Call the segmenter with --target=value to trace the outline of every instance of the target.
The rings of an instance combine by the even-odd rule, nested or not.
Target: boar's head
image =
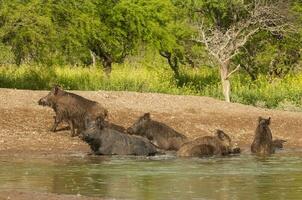
[[[215,136],[219,139],[223,146],[224,147],[225,147],[227,151],[231,151],[232,146],[231,142],[231,138],[225,133],[221,130],[217,129],[219,130],[216,130]]]
[[[138,118],[138,119],[131,127],[127,128],[126,132],[129,134],[135,134],[139,135],[144,133],[146,131],[144,131],[146,127],[146,126],[151,119],[150,117],[150,113],[145,113],[144,115]]]
[[[38,102],[39,105],[52,107],[54,106],[59,95],[63,95],[61,94],[65,92],[60,88],[60,87],[56,85],[57,86],[54,86],[51,90],[46,96],[41,98]]]
[[[269,126],[271,121],[271,120],[270,116],[268,119],[261,117],[259,117],[258,120],[258,124],[261,128],[265,128]]]
[[[98,150],[101,144],[101,143],[98,137],[99,135],[99,133],[97,129],[88,129],[84,131],[81,134],[81,139],[87,143],[87,145],[88,143],[90,147],[95,153]]]
[[[103,129],[108,126],[108,122],[105,121],[104,118],[100,117],[95,118],[97,119],[92,119],[88,117],[86,117],[84,121],[85,125],[85,130],[82,131],[81,135],[82,139],[88,142],[87,140],[97,139]]]
[[[259,117],[258,120],[258,126],[256,130],[256,135],[260,135],[260,140],[263,142],[267,143],[272,142],[272,134],[270,129],[269,126],[271,122],[271,118],[270,117],[266,119],[267,118]]]

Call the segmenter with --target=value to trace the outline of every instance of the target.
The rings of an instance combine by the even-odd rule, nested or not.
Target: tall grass
[[[66,66],[57,66],[53,67],[35,66],[24,65],[19,67],[13,66],[0,66],[0,87],[5,88],[31,89],[38,90],[45,90],[49,89],[55,84],[60,84],[63,88],[71,90],[107,90],[149,92],[154,92],[174,94],[210,96],[220,99],[223,99],[221,88],[220,80],[217,69],[204,67],[198,68],[181,69],[180,76],[176,81],[171,70],[166,65],[153,66],[142,64],[136,64],[124,63],[126,64],[114,65],[110,77],[106,77],[101,68],[90,68]],[[302,104],[301,100],[302,94],[302,73],[288,76],[283,79],[276,80],[271,83],[267,81],[265,77],[261,77],[257,80],[253,81],[241,73],[238,73],[231,78],[232,88],[232,101],[241,103],[270,108],[278,108],[288,110],[302,110]]]

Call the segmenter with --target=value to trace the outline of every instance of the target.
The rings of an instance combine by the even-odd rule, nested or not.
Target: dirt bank
[[[252,140],[257,121],[258,116],[272,117],[271,129],[275,138],[282,138],[288,140],[286,147],[302,147],[302,139],[301,135],[302,129],[302,113],[287,112],[257,108],[238,104],[228,103],[210,98],[205,97],[187,96],[175,96],[171,95],[127,92],[106,92],[102,91],[94,92],[74,91],[78,94],[90,99],[98,101],[108,108],[110,115],[110,120],[116,123],[128,127],[139,116],[145,112],[151,112],[152,117],[157,120],[164,122],[191,138],[211,134],[215,129],[219,128],[224,130],[231,135],[233,139],[238,145],[247,149]],[[29,154],[58,154],[63,155],[67,154],[86,153],[90,151],[87,145],[77,138],[71,138],[68,131],[63,131],[55,133],[48,131],[53,121],[53,111],[49,108],[37,105],[37,101],[49,91],[37,91],[4,89],[0,89],[0,154],[18,154],[22,153]]]

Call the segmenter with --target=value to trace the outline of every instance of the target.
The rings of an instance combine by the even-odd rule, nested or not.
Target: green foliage
[[[300,34],[296,33],[290,33],[282,35],[271,35],[270,33],[262,31],[255,35],[245,46],[242,51],[234,60],[236,64],[241,64],[243,70],[254,80],[256,80],[258,76],[266,76],[269,81],[275,78],[282,78],[288,74],[288,73],[296,71],[299,67],[299,62],[301,58],[300,51],[302,44],[302,38]]]
[[[23,65],[20,67],[12,66],[0,67],[0,86],[8,88],[31,89],[49,89],[55,84],[60,84],[63,88],[73,90],[109,90],[126,91],[153,92],[173,94],[210,96],[215,98],[224,99],[221,90],[220,77],[218,76],[217,69],[205,67],[198,69],[191,69],[181,68],[181,74],[178,80],[175,80],[172,72],[165,65],[159,67],[158,64],[151,66],[127,62],[123,64],[114,65],[110,78],[106,77],[103,71],[98,68],[87,68],[66,66],[62,67],[48,67]],[[256,81],[252,81],[250,77],[242,74],[234,76],[231,80],[233,86],[232,97],[232,101],[245,104],[269,108],[276,108],[286,110],[302,110],[302,103],[301,99],[302,93],[302,73],[292,75],[288,75],[283,79],[277,79],[270,83],[264,76],[260,76]]]
[[[1,0],[0,8],[0,86],[27,89],[49,89],[53,83],[58,83],[67,89],[94,90],[102,89],[109,90],[125,90],[145,92],[160,92],[174,94],[206,95],[222,99],[219,71],[215,67],[205,47],[193,40],[197,35],[196,25],[203,20],[203,25],[210,27],[218,26],[223,34],[233,24],[242,19],[248,19],[247,4],[254,1],[227,0],[101,0]],[[242,68],[238,74],[231,78],[232,86],[232,101],[267,107],[301,106],[301,75],[302,17],[302,0],[292,0],[291,9],[287,14],[295,30],[280,34],[262,31],[255,35],[244,47],[239,49],[240,53],[230,62],[234,65],[241,64]],[[92,63],[95,56],[97,63],[109,68],[114,67],[110,77],[106,77],[103,72],[98,66],[88,68]],[[169,66],[164,61],[154,54],[160,52],[168,62]],[[141,59],[140,64],[128,61],[132,59]],[[270,3],[275,1],[266,1]]]
[[[233,100],[240,103],[249,104],[257,106],[261,105],[262,107],[275,108],[282,107],[284,104],[284,102],[288,102],[297,107],[301,107],[302,101],[301,103],[301,98],[302,92],[301,85],[302,75],[298,74],[297,76],[289,75],[283,79],[277,79],[270,83],[265,77],[261,77],[256,81],[252,81],[247,77],[238,76],[234,77],[233,82],[234,85],[233,90]]]
[[[49,42],[48,38],[52,36],[53,32],[52,28],[51,19],[46,15],[50,12],[47,8],[47,2],[45,5],[41,4],[39,0],[25,1],[13,0],[15,1],[3,1],[1,6],[0,19],[0,38],[4,44],[10,46],[12,51],[14,55],[15,63],[19,65],[26,60],[27,62],[36,61],[43,61],[45,56],[49,53]]]
[[[170,24],[175,23],[174,18],[176,10],[170,0],[123,0],[119,1],[111,0],[75,0],[67,1],[63,0],[53,1],[29,0],[28,1],[14,0],[10,1],[6,0],[2,2],[0,9],[0,40],[5,44],[11,47],[15,57],[15,63],[19,65],[23,62],[29,63],[33,61],[36,62],[50,64],[91,64],[90,51],[94,52],[103,62],[122,62],[127,55],[135,53],[138,47],[146,43],[158,48],[164,43],[166,48],[170,49],[175,46],[176,38],[173,32],[175,29],[169,28]],[[180,25],[177,30],[181,30]]]
[[[249,2],[250,1],[228,0],[223,1],[217,0],[202,0],[200,1],[191,1],[194,2],[192,6],[196,13],[202,13],[203,18],[201,19],[198,17],[194,16],[194,17],[197,21],[199,20],[203,20],[206,25],[211,26],[217,26],[224,30],[225,30],[231,26],[234,22],[236,22],[242,18],[244,18],[248,16],[247,11],[247,7],[246,6]]]

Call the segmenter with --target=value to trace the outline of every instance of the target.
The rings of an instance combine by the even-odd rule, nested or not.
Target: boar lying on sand
[[[139,135],[148,138],[150,141],[161,149],[168,150],[178,150],[183,143],[187,142],[187,137],[176,131],[163,123],[155,121],[150,118],[150,113],[146,113],[138,119],[132,126],[127,129],[127,133],[132,134]]]
[[[231,138],[225,133],[221,130],[216,130],[216,132],[214,136],[208,136],[200,137],[192,141],[186,143],[182,145],[180,149],[178,150],[177,155],[181,157],[202,157],[209,156],[218,155],[222,156],[231,154],[240,153],[240,149],[236,148],[232,149],[232,147]]]
[[[146,156],[150,156],[154,155],[158,152],[156,147],[147,139],[139,136],[135,136],[122,133],[116,130],[106,127],[106,123],[102,119],[98,118],[97,120],[91,121],[86,121],[86,130],[81,134],[83,140],[89,144],[92,151],[97,155],[127,155]]]
[[[264,155],[269,155],[275,152],[275,148],[273,144],[272,135],[271,131],[269,127],[271,120],[271,118],[266,119],[261,117],[259,117],[258,121],[258,125],[256,129],[254,138],[253,142],[251,146],[251,152],[254,153]]]
[[[97,117],[106,118],[109,112],[102,106],[98,103],[87,99],[78,95],[64,91],[58,86],[54,86],[50,92],[44,97],[39,100],[37,104],[44,106],[48,106],[52,108],[56,114],[54,123],[51,129],[51,131],[55,132],[58,125],[63,121],[67,122],[69,124],[71,131],[71,135],[75,137],[75,129],[78,129],[79,133],[81,129],[85,130],[84,123],[84,119],[88,117],[91,119],[96,119]]]

